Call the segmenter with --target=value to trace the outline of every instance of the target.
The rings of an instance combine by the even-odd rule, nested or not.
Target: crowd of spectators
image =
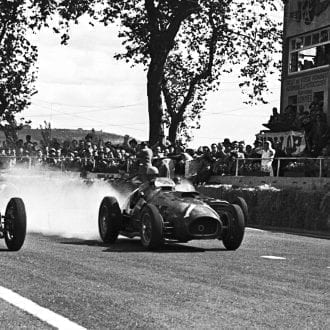
[[[318,156],[324,158],[323,162],[313,161],[281,160],[279,165],[277,157],[291,157],[291,154],[283,150],[280,144],[273,143],[256,139],[252,145],[247,144],[243,141],[231,141],[227,138],[222,142],[200,147],[196,150],[187,148],[180,144],[163,146],[157,145],[150,148],[145,142],[139,143],[133,138],[125,145],[114,145],[110,142],[101,141],[94,136],[88,134],[84,139],[60,142],[53,138],[47,146],[42,142],[31,141],[31,136],[27,135],[25,140],[19,140],[11,147],[4,142],[0,149],[0,167],[5,168],[17,165],[67,171],[138,174],[147,156],[151,164],[158,168],[161,175],[190,175],[194,177],[197,183],[206,182],[211,175],[277,175],[284,176],[286,171],[297,172],[300,168],[304,169],[304,176],[317,176],[319,172],[319,166],[322,166],[323,176],[330,176],[330,159],[330,145],[324,146]]]
[[[322,149],[326,147],[330,141],[330,130],[327,124],[327,117],[323,109],[323,102],[315,98],[309,105],[308,109],[305,109],[304,105],[294,106],[296,105],[288,105],[282,113],[278,113],[277,108],[273,108],[273,113],[265,127],[269,128],[273,132],[288,131],[290,130],[303,131],[305,136],[306,146],[305,154],[315,157],[317,157],[322,153]]]

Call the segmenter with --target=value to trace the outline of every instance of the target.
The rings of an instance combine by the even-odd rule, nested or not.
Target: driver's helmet
[[[150,180],[154,179],[154,178],[159,176],[159,172],[158,168],[154,166],[151,166],[147,168],[147,172],[146,172],[148,180]]]

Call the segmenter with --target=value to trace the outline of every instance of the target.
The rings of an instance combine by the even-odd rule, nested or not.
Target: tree
[[[219,80],[221,68],[226,63],[232,65],[241,63],[242,88],[250,88],[249,95],[262,101],[262,91],[268,88],[265,83],[268,69],[272,62],[272,51],[274,47],[274,43],[279,41],[278,27],[268,15],[269,10],[278,10],[278,5],[272,0],[249,0],[245,1],[231,0],[136,0],[64,0],[59,3],[57,10],[61,17],[60,27],[69,28],[71,21],[77,23],[80,16],[87,13],[93,18],[107,25],[120,19],[121,26],[119,35],[123,40],[125,52],[117,57],[133,64],[143,64],[147,72],[147,82],[149,125],[149,139],[152,144],[157,142],[161,134],[161,128],[163,112],[162,101],[162,92],[173,94],[173,89],[169,88],[169,80],[170,74],[166,74],[166,69],[171,70],[173,63],[179,59],[182,65],[181,72],[171,73],[172,76],[178,76],[185,71],[189,79],[184,83],[187,87],[185,94],[180,95],[187,107],[195,100],[199,100],[195,109],[201,108],[203,96],[206,91],[214,88]],[[68,30],[62,35],[62,42],[66,43],[69,37]],[[193,64],[191,70],[187,73],[186,66],[190,59]],[[183,116],[177,115],[176,121],[182,122]],[[258,11],[252,9],[257,6]],[[192,80],[196,83],[191,86]],[[56,27],[55,32],[60,32]],[[190,97],[186,98],[188,93]],[[197,92],[200,87],[201,91]]]
[[[206,103],[208,92],[218,90],[223,73],[233,70],[228,66],[238,66],[241,71],[241,81],[240,85],[248,95],[247,103],[266,102],[263,96],[263,92],[268,91],[266,80],[269,72],[274,73],[280,67],[280,63],[271,55],[280,54],[281,34],[280,24],[275,24],[272,16],[265,16],[261,12],[270,13],[283,5],[280,1],[270,2],[246,1],[245,3],[200,1],[202,9],[198,14],[188,18],[182,25],[182,30],[178,33],[174,47],[167,59],[163,77],[162,90],[166,106],[166,122],[169,128],[169,139],[174,144],[178,131],[189,140],[191,128],[199,128],[199,120]],[[231,12],[235,12],[235,20],[227,19]],[[197,34],[196,27],[203,32]],[[260,19],[262,23],[257,24]]]
[[[23,125],[16,122],[15,115],[25,109],[30,103],[30,98],[35,92],[34,84],[36,77],[36,70],[35,66],[37,59],[37,48],[31,44],[26,37],[27,32],[29,28],[28,19],[26,13],[26,6],[25,1],[5,1],[0,1],[0,126],[4,131],[7,139],[14,143],[17,138],[17,130]]]
[[[159,141],[162,131],[161,127],[163,111],[162,106],[161,88],[165,64],[169,53],[173,47],[175,38],[180,28],[183,21],[193,13],[198,11],[200,8],[197,0],[177,0],[165,1],[143,0],[117,0],[109,2],[97,1],[91,2],[80,0],[73,3],[72,1],[63,1],[59,7],[59,14],[68,22],[73,21],[77,22],[78,18],[85,13],[87,13],[107,25],[119,18],[121,23],[121,30],[119,36],[125,39],[123,43],[126,48],[126,53],[116,57],[123,58],[135,64],[143,64],[147,69],[147,88],[149,120],[149,141],[153,144]],[[62,41],[66,42],[68,38],[68,33],[62,34]],[[61,22],[64,26],[68,27],[70,24]],[[99,9],[102,2],[104,6],[102,10]]]

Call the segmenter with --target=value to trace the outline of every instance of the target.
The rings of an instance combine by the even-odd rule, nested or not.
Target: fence
[[[97,159],[84,157],[77,159],[70,157],[56,157],[16,156],[8,156],[0,155],[0,168],[4,169],[19,166],[31,169],[35,167],[50,169],[57,169],[63,171],[77,170],[78,171],[92,169],[91,172],[98,172],[117,173],[120,171],[130,173],[136,170],[136,159],[126,159],[110,158],[104,159],[109,165],[106,171],[97,171]],[[330,177],[330,158],[321,157],[317,158],[303,157],[279,157],[273,159],[272,164],[274,176],[315,177]],[[237,158],[231,161],[232,169],[230,173],[211,173],[217,175],[248,176],[257,176],[268,175],[261,170],[261,158]],[[200,160],[196,159],[190,161],[186,161],[185,170],[185,176],[190,177],[198,175],[200,170]],[[263,158],[263,160],[272,160]],[[77,165],[75,169],[73,165]]]
[[[330,177],[330,158],[321,157],[317,158],[305,157],[277,157],[279,158],[269,159],[264,158],[263,161],[272,161],[273,176],[314,177]],[[219,163],[227,168],[219,170],[215,164],[214,168],[210,170],[211,175],[242,176],[265,176],[270,174],[262,171],[261,166],[262,158],[235,158],[226,163],[225,160]],[[190,176],[190,177],[198,175],[201,171],[200,161],[198,159],[194,159],[186,164],[186,176]]]
[[[319,158],[303,157],[280,157],[278,158],[274,158],[272,162],[272,167],[274,170],[274,176],[304,176],[319,177],[330,176],[330,158],[318,157]],[[251,161],[254,162],[258,161],[261,162],[261,159],[250,158],[244,159],[240,159],[236,158],[235,176],[239,176],[241,174],[247,174],[245,173],[239,173],[242,168],[242,163],[244,168],[244,163]],[[273,159],[262,159],[267,161],[267,160],[271,161]]]
[[[45,169],[55,169],[63,171],[69,170],[75,170],[79,171],[89,169],[93,170],[97,169],[97,161],[95,158],[85,157],[78,158],[66,157],[60,157],[44,156],[40,157],[36,156],[12,156],[0,155],[0,169],[6,169],[16,167],[26,168],[30,169],[34,168]],[[115,173],[120,169],[126,172],[130,172],[133,165],[132,161],[128,159],[108,158],[103,160],[108,167],[108,172]]]

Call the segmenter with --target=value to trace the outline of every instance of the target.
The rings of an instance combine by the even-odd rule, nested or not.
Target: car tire
[[[228,219],[228,228],[223,232],[222,240],[224,245],[227,250],[236,250],[241,244],[244,236],[245,226],[245,222],[244,215],[243,211],[240,206],[236,204],[233,204],[228,207],[227,213]]]
[[[233,199],[232,203],[235,204],[239,205],[243,212],[244,215],[244,219],[245,225],[246,227],[250,220],[249,217],[249,213],[248,206],[244,198],[237,196]]]
[[[162,246],[164,242],[163,233],[163,220],[157,208],[154,205],[146,204],[141,213],[141,227],[140,232],[141,242],[144,247],[150,250],[158,249]]]
[[[99,233],[101,238],[104,243],[114,243],[118,236],[121,228],[122,218],[121,210],[118,203],[117,199],[113,197],[105,197],[100,204],[98,220]]]
[[[25,240],[26,234],[26,215],[25,206],[23,200],[20,198],[14,197],[16,198],[11,198],[7,205],[5,213],[4,234],[5,242],[7,246],[10,251],[17,251],[21,249]]]

